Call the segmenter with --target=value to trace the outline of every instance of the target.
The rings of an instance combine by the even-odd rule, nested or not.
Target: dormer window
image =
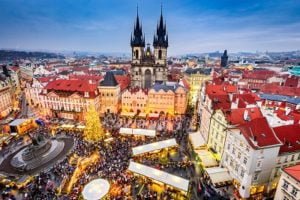
[[[87,92],[85,92],[84,95],[84,97],[89,97],[89,93]]]

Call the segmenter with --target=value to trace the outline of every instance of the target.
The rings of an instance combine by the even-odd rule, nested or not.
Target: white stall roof
[[[120,128],[120,134],[126,134],[133,135],[146,136],[155,137],[156,135],[156,131],[151,129],[138,129],[124,128]]]
[[[8,125],[11,126],[17,126],[29,120],[27,119],[17,119],[13,121]]]
[[[120,128],[120,132],[118,133],[123,134],[130,134],[131,136],[132,132],[132,129],[130,128]]]
[[[127,116],[131,117],[135,116],[135,113],[133,112],[123,112],[122,111],[121,116]]]
[[[150,113],[148,116],[152,118],[158,118],[159,116],[159,114],[157,113]]]
[[[77,128],[79,129],[83,129],[87,126],[82,125],[78,125]]]
[[[147,129],[133,129],[133,135],[138,135],[149,136],[154,137],[156,136],[156,132],[155,130]]]
[[[189,185],[189,181],[180,177],[158,170],[154,168],[150,167],[131,161],[130,162],[128,170],[132,171],[133,172],[147,177],[163,183],[169,185],[178,189],[187,193]]]
[[[228,181],[232,181],[233,179],[230,175],[228,171],[228,169],[219,167],[215,167],[211,168],[207,168],[205,169],[211,180],[214,185],[221,183],[227,182]]]
[[[60,127],[63,128],[72,128],[76,126],[69,124],[68,124],[64,124]]]
[[[97,200],[101,199],[106,196],[106,195],[109,191],[110,185],[108,181],[103,179],[96,179],[87,184],[84,188],[82,192],[84,199],[89,200]]]
[[[177,144],[175,139],[170,139],[162,141],[161,141],[144,145],[140,146],[139,146],[132,148],[133,154],[134,156],[137,155],[154,151],[159,150],[165,148],[177,146],[179,144]]]
[[[206,144],[202,136],[199,132],[194,132],[196,133],[190,133],[189,136],[189,140],[191,141],[192,145],[195,149],[199,147],[204,146]]]
[[[212,153],[207,150],[195,150],[195,151],[200,159],[201,159],[202,163],[204,167],[210,167],[217,166],[218,164],[216,160],[213,156]]]

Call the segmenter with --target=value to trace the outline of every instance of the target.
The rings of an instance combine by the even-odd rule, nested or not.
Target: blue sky
[[[74,50],[98,52],[130,52],[129,40],[136,14],[136,5],[139,4],[139,12],[147,42],[152,43],[153,36],[160,13],[160,5],[163,1],[163,10],[167,25],[170,46],[169,51],[171,55],[187,53],[197,53],[228,49],[229,52],[248,51],[283,51],[300,49],[300,0],[162,0],[40,0],[0,0],[0,27],[0,48],[59,50]]]

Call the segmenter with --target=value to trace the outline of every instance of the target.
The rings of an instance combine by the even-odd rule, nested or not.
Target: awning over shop
[[[131,134],[136,135],[141,135],[154,137],[156,136],[156,132],[155,130],[147,129],[133,129],[133,133]]]
[[[84,125],[79,125],[75,128],[82,129],[86,128],[85,127]]]
[[[124,128],[120,128],[120,134],[132,135],[145,136],[155,137],[156,135],[156,131],[151,129],[138,129]]]
[[[217,186],[222,186],[232,182],[233,178],[230,175],[228,171],[228,169],[219,167],[214,167],[212,168],[206,168],[205,170],[207,174],[210,178],[214,186],[219,187]]]
[[[121,116],[134,117],[135,115],[135,113],[133,112],[121,112]]]
[[[204,167],[213,167],[218,166],[218,164],[215,158],[214,158],[212,153],[207,150],[195,150],[195,151],[200,159],[201,159],[201,162]]]
[[[175,139],[169,139],[167,140],[161,141],[144,145],[140,146],[139,146],[132,148],[133,154],[134,156],[137,155],[154,151],[159,150],[166,148],[177,146],[178,146]]]
[[[61,125],[61,128],[74,128],[76,126],[69,124],[65,124]]]
[[[171,186],[185,192],[188,192],[189,185],[189,181],[180,177],[158,170],[154,168],[150,167],[131,161],[130,162],[128,170],[132,171],[133,172],[147,177],[163,183]]]
[[[196,133],[189,133],[189,140],[190,140],[192,145],[194,149],[197,149],[198,148],[206,145],[205,141],[202,136],[199,132],[194,132]]]
[[[149,113],[148,117],[149,116],[151,118],[159,118],[159,114],[157,113]]]
[[[141,113],[143,112],[139,113],[139,115],[138,116],[142,118],[146,118],[147,114],[145,113]]]
[[[17,119],[13,121],[8,125],[11,126],[18,126],[24,123],[29,122],[29,120],[27,119]]]

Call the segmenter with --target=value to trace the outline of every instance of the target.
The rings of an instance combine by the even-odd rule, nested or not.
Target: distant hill
[[[0,61],[12,61],[20,59],[33,59],[31,58],[39,59],[43,59],[58,58],[62,59],[65,57],[61,55],[56,53],[42,52],[37,52],[23,51],[5,50],[0,50]]]

